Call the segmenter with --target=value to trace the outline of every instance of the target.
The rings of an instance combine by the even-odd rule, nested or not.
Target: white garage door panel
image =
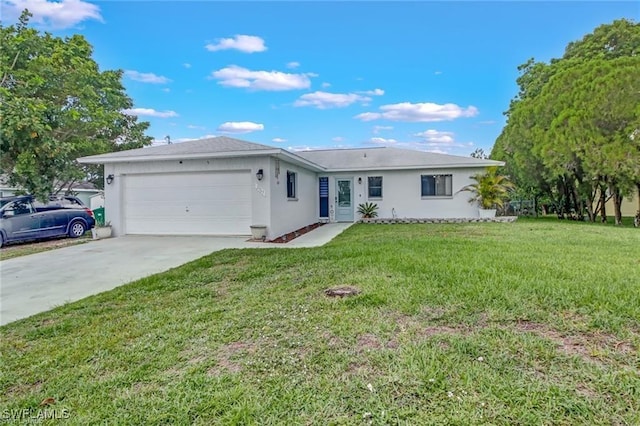
[[[184,235],[206,234],[211,235],[246,235],[250,233],[251,217],[251,175],[247,172],[217,172],[215,173],[196,173],[133,175],[126,176],[125,189],[125,217],[127,234]]]

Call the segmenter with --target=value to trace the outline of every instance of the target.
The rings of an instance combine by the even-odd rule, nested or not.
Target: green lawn
[[[45,397],[56,399],[47,409],[68,410],[67,424],[392,424],[607,425],[640,424],[640,229],[540,220],[520,220],[512,224],[400,225],[355,225],[325,247],[310,249],[249,249],[218,252],[181,267],[1,328],[0,416],[12,410],[30,409],[36,413]],[[359,287],[361,295],[340,299],[325,297],[325,288],[345,285]]]

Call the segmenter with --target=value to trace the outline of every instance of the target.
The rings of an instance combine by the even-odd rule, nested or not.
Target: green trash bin
[[[93,210],[94,217],[96,221],[96,226],[104,226],[105,224],[105,211],[104,207],[100,207]]]

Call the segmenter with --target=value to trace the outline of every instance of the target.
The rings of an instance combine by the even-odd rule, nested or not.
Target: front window
[[[2,213],[2,217],[11,217],[15,216],[31,214],[33,212],[31,206],[30,202],[26,200],[17,200],[12,203],[5,206]]]
[[[422,197],[443,196],[452,196],[452,175],[421,175],[421,193]]]
[[[297,175],[296,173],[291,171],[287,171],[287,198],[291,198],[293,199],[297,198]]]
[[[373,176],[368,178],[368,198],[382,198],[382,183],[383,179],[382,176]]]

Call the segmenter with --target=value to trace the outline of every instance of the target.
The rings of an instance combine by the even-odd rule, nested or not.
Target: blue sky
[[[160,145],[168,135],[173,143],[213,135],[225,135],[289,149],[377,146],[395,146],[467,156],[478,147],[488,153],[505,122],[504,114],[517,91],[517,66],[532,58],[544,61],[561,56],[567,44],[593,31],[598,26],[620,18],[639,19],[640,9],[636,2],[271,2],[110,1],[105,2],[26,0],[1,0],[3,24],[9,23],[20,9],[27,7],[34,13],[33,25],[60,36],[82,33],[94,47],[94,57],[102,69],[125,69],[123,82],[135,105],[131,113],[151,123],[149,133]]]

